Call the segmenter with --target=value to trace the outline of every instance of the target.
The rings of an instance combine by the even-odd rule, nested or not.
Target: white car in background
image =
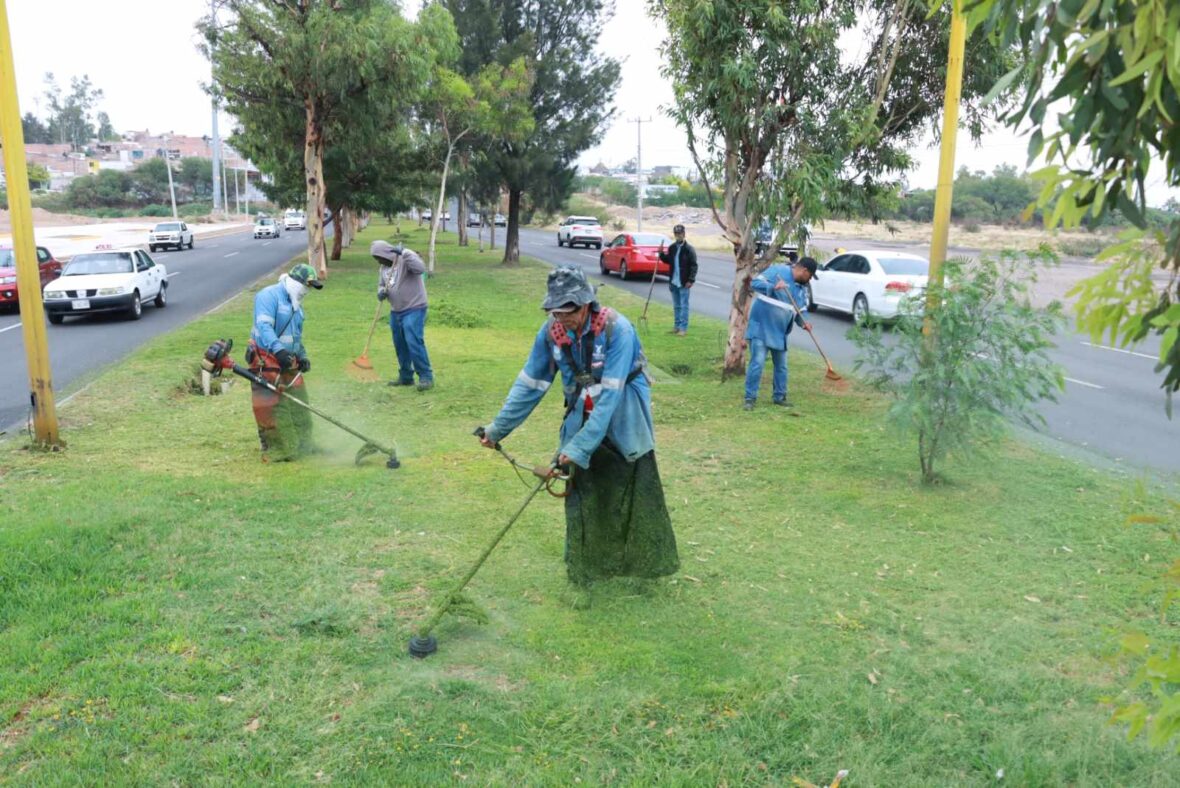
[[[280,226],[274,219],[267,217],[263,217],[256,220],[253,230],[253,239],[266,238],[276,238],[280,237]]]
[[[296,210],[290,210],[285,213],[283,221],[284,229],[289,230],[306,230],[306,216],[304,212]]]
[[[131,320],[138,320],[141,316],[144,301],[152,301],[157,308],[165,308],[167,301],[168,276],[165,266],[158,264],[143,249],[114,249],[105,244],[95,251],[76,255],[64,266],[60,277],[46,285],[43,291],[43,302],[50,324],[61,324],[67,316],[113,311],[124,311]]]
[[[185,222],[179,221],[158,223],[149,234],[148,245],[151,252],[155,253],[159,247],[172,247],[178,250],[184,249],[186,245],[190,250],[194,246],[194,235]]]
[[[596,249],[601,249],[603,244],[603,233],[598,218],[591,216],[569,216],[559,225],[557,233],[557,242],[559,247],[567,244],[571,249],[575,244],[581,244],[588,248],[593,245]]]
[[[893,251],[857,250],[839,254],[820,267],[816,276],[809,285],[809,309],[814,312],[819,306],[851,314],[858,324],[873,319],[889,320],[897,317],[901,306],[907,299],[920,298],[924,293],[928,282],[929,261],[921,256]]]

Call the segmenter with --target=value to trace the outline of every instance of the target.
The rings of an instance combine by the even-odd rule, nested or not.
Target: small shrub
[[[1056,243],[1058,253],[1064,256],[1084,257],[1088,258],[1093,257],[1103,250],[1107,246],[1116,242],[1099,235],[1067,235],[1059,238]]]
[[[1063,370],[1049,358],[1053,335],[1065,323],[1060,305],[1056,301],[1043,311],[1032,306],[1028,285],[1036,280],[1036,269],[1057,260],[1048,250],[1022,254],[1007,251],[975,261],[958,259],[945,262],[945,284],[935,287],[935,302],[943,305],[932,314],[932,342],[923,335],[923,315],[920,301],[911,301],[898,318],[892,339],[886,343],[880,327],[871,325],[854,329],[853,339],[859,348],[855,368],[867,370],[868,381],[893,395],[890,422],[916,435],[923,482],[936,480],[936,469],[950,452],[963,454],[1003,434],[1012,418],[1036,425],[1045,421],[1033,406],[1042,399],[1054,400],[1064,385]]]
[[[611,221],[609,225],[611,229],[617,232],[620,232],[626,229],[626,222],[620,218],[616,218]]]
[[[138,211],[138,215],[142,217],[167,217],[171,216],[171,207],[159,204],[153,204],[143,207]]]
[[[981,230],[981,226],[976,222],[970,222],[964,225],[964,230],[968,233],[979,233]]]

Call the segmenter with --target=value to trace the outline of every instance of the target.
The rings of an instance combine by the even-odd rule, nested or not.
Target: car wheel
[[[557,243],[559,247],[565,246],[564,245],[564,243],[560,235],[561,234],[558,234],[557,239]]]
[[[599,250],[602,248],[602,244],[601,243],[597,243],[595,246],[595,248]]]
[[[807,311],[812,312],[817,312],[819,308],[817,304],[815,303],[811,286],[810,283],[807,287],[807,295],[808,299],[807,306]]]
[[[188,247],[191,251],[194,247],[195,243],[195,236],[191,236],[188,245]]]
[[[135,291],[133,295],[132,305],[128,308],[128,315],[131,320],[139,320],[142,316],[142,304],[140,298],[139,292]]]
[[[622,280],[627,280],[629,275],[628,268],[626,260],[622,260],[620,264],[619,275]]]
[[[605,277],[609,275],[609,270],[606,265],[604,255],[600,255],[599,261],[600,263],[600,271],[601,275]]]
[[[167,303],[167,295],[166,297],[167,284],[165,283],[161,285],[161,286],[153,302],[156,308],[164,308]]]
[[[154,245],[149,245],[150,252],[154,253],[157,251],[157,247]]]
[[[869,322],[870,316],[869,306],[866,297],[862,294],[857,294],[852,305],[852,314],[854,322],[858,325],[863,325]]]
[[[61,325],[64,321],[64,315],[60,314],[52,313],[47,313],[47,317],[50,323],[54,325]]]

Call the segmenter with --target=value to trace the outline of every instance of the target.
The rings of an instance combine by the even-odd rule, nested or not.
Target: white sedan
[[[157,308],[165,308],[167,301],[168,275],[164,266],[156,262],[142,249],[105,250],[75,255],[64,267],[60,277],[46,285],[43,292],[44,307],[50,323],[61,324],[67,316],[112,311],[124,311],[130,319],[137,320],[142,316],[143,302],[151,300]]]
[[[156,252],[157,248],[172,247],[178,250],[182,250],[187,246],[191,250],[194,245],[194,235],[185,222],[179,221],[158,223],[149,234],[148,243],[151,252]]]
[[[588,248],[592,245],[597,249],[601,249],[603,244],[603,233],[598,218],[591,216],[569,216],[558,226],[557,237],[558,246],[568,245],[571,249],[576,244],[581,244]]]
[[[901,305],[908,299],[921,297],[926,290],[930,261],[917,255],[890,251],[859,250],[842,253],[819,268],[817,275],[809,285],[809,309],[814,312],[819,306],[851,314],[856,322],[861,323],[871,319],[892,319],[898,316]]]

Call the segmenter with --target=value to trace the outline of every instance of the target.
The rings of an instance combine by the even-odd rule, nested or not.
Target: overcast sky
[[[29,110],[44,118],[44,74],[51,70],[65,90],[71,77],[86,73],[105,94],[99,108],[108,112],[117,131],[148,129],[200,136],[211,132],[211,104],[199,85],[209,79],[209,65],[197,51],[195,24],[208,7],[208,0],[106,0],[100,3],[83,3],[78,0],[18,0],[8,3],[22,115]],[[579,162],[588,168],[600,160],[619,165],[635,155],[637,141],[635,117],[653,121],[642,124],[644,167],[665,164],[685,166],[692,164],[680,131],[659,109],[671,101],[671,88],[660,75],[659,43],[663,38],[662,26],[648,17],[640,0],[621,0],[601,40],[602,51],[623,61],[621,84],[616,96],[617,117],[599,145],[585,153]],[[961,136],[956,163],[987,171],[1004,162],[1024,170],[1027,141],[1003,129],[986,135],[979,146]],[[914,151],[917,168],[906,177],[912,187],[933,188],[937,178],[937,150],[927,144]],[[223,114],[220,125],[223,134],[230,129],[233,119]],[[1167,197],[1157,188],[1150,202],[1160,202]]]

